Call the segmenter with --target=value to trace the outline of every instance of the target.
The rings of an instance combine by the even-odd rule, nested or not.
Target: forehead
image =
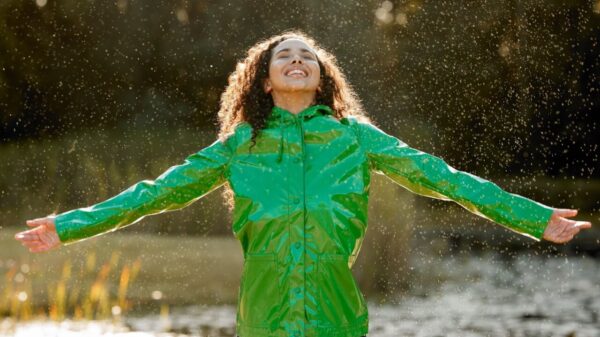
[[[275,53],[283,49],[292,49],[290,50],[297,49],[305,49],[316,55],[316,52],[304,41],[300,39],[296,38],[292,38],[283,41],[276,45],[274,49],[273,48],[273,53]]]

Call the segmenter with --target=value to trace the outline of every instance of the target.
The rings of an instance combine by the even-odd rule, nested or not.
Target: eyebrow
[[[314,56],[316,56],[316,54],[310,50],[305,48],[301,48],[302,53],[303,52],[307,52]],[[278,53],[282,52],[290,51],[290,48],[284,48],[275,53],[275,55],[280,54]]]

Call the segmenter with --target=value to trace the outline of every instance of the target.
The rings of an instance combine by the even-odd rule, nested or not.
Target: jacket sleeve
[[[513,231],[538,241],[542,239],[543,234],[553,212],[553,208],[527,198],[504,191],[496,184],[469,173],[458,170],[450,166],[442,159],[410,147],[399,139],[386,133],[374,125],[367,122],[357,121],[353,124],[358,130],[359,140],[367,155],[371,170],[379,174],[384,174],[398,184],[417,194],[437,199],[454,201],[471,212],[502,225]]]
[[[57,233],[62,243],[68,244],[118,229],[137,222],[146,216],[178,209],[185,207],[226,183],[225,173],[229,164],[232,153],[228,145],[218,139],[210,145],[195,153],[188,156],[183,163],[169,168],[154,180],[144,180],[137,183],[109,199],[88,207],[76,209],[59,214],[55,218],[55,225]]]

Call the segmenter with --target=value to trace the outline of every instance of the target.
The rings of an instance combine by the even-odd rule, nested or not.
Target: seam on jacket
[[[361,147],[362,148],[361,134],[360,131],[357,126],[358,121],[356,120],[354,116],[346,116],[347,121],[348,120],[351,127],[354,131],[355,134],[357,138],[357,141]]]
[[[370,155],[369,156],[369,151],[365,148],[362,139],[362,132],[361,132],[359,123],[360,123],[356,117],[352,116],[347,116],[346,118],[349,122],[352,129],[353,129],[356,136],[357,141],[361,150],[364,152],[368,167],[369,167],[369,171],[373,171],[376,167]]]
[[[224,141],[224,146],[228,149],[229,153],[229,158],[222,171],[221,175],[224,180],[228,180],[229,173],[230,167],[236,152],[238,141],[239,143],[237,129],[242,124],[238,124],[234,129],[233,134],[229,135]],[[233,139],[233,149],[231,143],[230,139]]]

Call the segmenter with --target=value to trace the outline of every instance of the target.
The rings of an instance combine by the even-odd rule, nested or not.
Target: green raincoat
[[[367,212],[371,172],[382,174],[414,193],[438,199],[454,201],[471,212],[505,226],[511,230],[539,241],[552,213],[552,208],[524,197],[506,192],[491,182],[451,167],[440,158],[415,149],[375,126],[352,117],[337,120],[328,106],[313,105],[296,114],[274,106],[264,129],[258,136],[256,145],[250,151],[251,125],[246,122],[238,123],[234,133],[223,142],[219,140],[191,155],[181,164],[170,168],[156,179],[140,181],[114,197],[92,206],[72,210],[56,216],[56,229],[61,241],[66,244],[111,231],[137,222],[147,215],[183,208],[229,181],[235,195],[232,232],[242,245],[244,261],[237,311],[237,334],[242,337],[359,337],[368,333],[368,314],[366,302],[350,271],[359,253],[367,227]]]

